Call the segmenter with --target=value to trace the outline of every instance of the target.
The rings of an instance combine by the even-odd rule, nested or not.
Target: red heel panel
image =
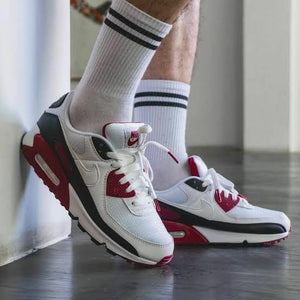
[[[69,190],[68,185],[69,183],[64,171],[61,166],[56,156],[48,144],[45,140],[40,134],[36,134],[34,138],[34,142],[32,147],[24,145],[22,147],[22,151],[28,162],[34,169],[37,175],[43,180],[44,184],[48,186],[49,190],[54,193],[55,197],[60,200],[62,206],[64,206],[68,211],[69,207]],[[59,183],[55,184],[49,177],[47,174],[36,161],[36,155],[40,155],[54,174],[59,180]]]
[[[174,242],[176,245],[180,245],[187,244],[185,245],[198,244],[203,244],[201,245],[209,244],[209,241],[200,233],[194,228],[181,223],[178,223],[170,221],[163,221],[164,224],[169,233],[176,232],[184,232],[184,236],[182,237],[174,237]]]

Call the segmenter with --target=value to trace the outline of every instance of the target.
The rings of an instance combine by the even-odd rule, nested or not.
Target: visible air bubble
[[[185,232],[183,231],[175,231],[173,232],[169,232],[173,238],[181,238],[185,237]]]
[[[36,154],[35,156],[35,160],[43,171],[52,182],[54,184],[57,186],[60,184],[60,180],[58,178],[51,169],[48,165],[44,160],[40,154]]]
[[[174,221],[163,220],[163,222],[165,226],[169,233],[173,236],[175,244],[177,245],[182,244],[209,244],[209,242],[205,237],[192,226],[189,226],[182,223],[172,222]]]

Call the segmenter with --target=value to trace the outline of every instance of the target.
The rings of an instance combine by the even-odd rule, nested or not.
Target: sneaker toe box
[[[229,212],[228,216],[233,219],[235,222],[247,224],[272,224],[274,230],[280,233],[289,232],[291,227],[291,220],[287,217],[285,213],[279,211],[263,208],[256,206],[252,206],[244,207],[237,206],[233,210]]]

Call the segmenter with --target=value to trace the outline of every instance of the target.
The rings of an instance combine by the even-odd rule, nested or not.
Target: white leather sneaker
[[[41,117],[34,128],[22,138],[22,150],[27,160],[37,174],[55,195],[69,212],[71,217],[78,220],[79,227],[90,235],[92,240],[98,244],[105,244],[109,252],[138,263],[149,265],[165,265],[172,259],[174,244],[173,239],[167,231],[157,213],[154,199],[155,195],[148,174],[147,170],[151,169],[147,160],[144,156],[144,150],[148,143],[144,143],[147,134],[152,128],[142,123],[113,123],[105,125],[103,129],[103,135],[78,131],[70,124],[68,111],[72,96],[72,92],[64,96],[50,106]],[[153,143],[165,150],[163,146]]]
[[[289,218],[282,212],[261,208],[249,204],[245,197],[238,193],[234,188],[234,184],[219,174],[213,169],[208,169],[204,162],[198,156],[193,156],[188,159],[190,168],[191,176],[183,180],[167,190],[161,191],[156,191],[157,196],[161,208],[160,215],[166,227],[174,238],[176,244],[207,244],[211,243],[256,244],[268,245],[283,240],[289,235],[291,228],[291,224]]]

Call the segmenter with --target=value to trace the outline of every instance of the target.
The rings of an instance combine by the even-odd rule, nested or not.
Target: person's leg
[[[166,159],[164,154],[161,150],[154,148],[147,150],[147,156],[150,162],[154,172],[153,186],[159,190],[168,188],[182,179],[188,176],[187,157],[185,142],[185,136],[187,109],[187,101],[189,93],[197,43],[199,22],[199,12],[200,0],[193,0],[187,6],[174,24],[171,32],[163,41],[161,46],[157,51],[145,73],[137,91],[135,102],[134,117],[135,121],[142,121],[151,125],[153,130],[149,138],[157,141],[169,148],[180,162],[180,166],[176,165],[173,161]]]
[[[73,219],[77,220],[80,228],[88,233],[96,244],[106,244],[107,250],[129,260],[148,265],[162,265],[168,263],[173,257],[174,242],[164,226],[156,210],[156,197],[145,165],[144,148],[146,136],[150,129],[145,123],[131,123],[132,106],[135,90],[157,48],[170,29],[179,12],[189,0],[145,0],[133,1],[139,8],[124,0],[115,0],[101,29],[84,75],[75,91],[65,95],[51,105],[42,115],[32,130],[25,134],[22,140],[22,150],[27,160],[33,167],[38,175],[65,207]]]
[[[177,17],[179,13],[190,0],[165,0],[161,1],[151,0],[132,0],[128,1],[114,1],[98,37],[84,74],[75,92],[70,111],[71,122],[77,129],[95,132],[100,132],[104,124],[114,121],[131,121],[132,115],[132,107],[134,94],[139,83],[158,46],[169,31],[173,22]]]
[[[175,164],[156,149],[150,149],[146,154],[151,163],[154,173],[154,186],[161,209],[160,214],[168,231],[174,236],[175,243],[182,244],[236,243],[253,243],[265,245],[271,244],[286,238],[290,230],[290,221],[284,213],[253,206],[241,195],[234,189],[234,184],[219,174],[213,169],[208,169],[204,162],[197,156],[188,157],[185,146],[185,130],[187,106],[187,101],[189,94],[189,88],[195,55],[199,14],[199,0],[194,0],[185,10],[174,26],[170,34],[163,42],[147,70],[135,96],[135,120],[149,123],[153,128],[153,132],[149,138],[157,141],[167,146],[181,162],[180,166]],[[203,129],[209,131],[209,127]]]

